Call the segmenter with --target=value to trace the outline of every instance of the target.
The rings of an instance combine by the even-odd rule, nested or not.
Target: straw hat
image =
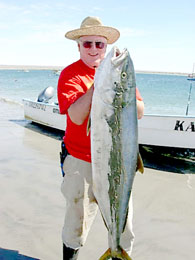
[[[120,32],[116,29],[112,27],[104,26],[101,21],[98,17],[86,17],[82,22],[80,28],[78,29],[73,30],[69,31],[65,34],[65,37],[72,40],[76,40],[80,37],[82,36],[95,35],[102,36],[106,38],[107,39],[107,43],[110,44],[114,43],[119,37],[120,36]]]

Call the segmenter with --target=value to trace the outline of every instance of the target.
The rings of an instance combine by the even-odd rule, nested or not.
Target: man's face
[[[105,38],[101,36],[83,36],[79,38],[78,48],[79,46],[80,56],[81,60],[89,67],[91,68],[95,68],[99,66],[104,57],[106,52],[107,42],[106,38]]]

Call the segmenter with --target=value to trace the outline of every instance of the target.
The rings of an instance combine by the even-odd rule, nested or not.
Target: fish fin
[[[143,161],[141,157],[140,153],[138,153],[137,163],[137,167],[136,171],[138,171],[143,174],[144,172],[144,168]]]
[[[124,260],[132,260],[125,250],[120,247],[115,251],[111,251],[110,247],[102,256],[101,256],[99,260],[106,260],[114,258]]]
[[[128,206],[127,210],[124,224],[122,234],[124,232],[126,225],[128,217],[129,209],[129,208]]]
[[[106,260],[111,258],[111,252],[110,247],[100,258],[99,260]]]
[[[87,135],[88,137],[90,132],[91,126],[91,117],[89,116],[87,124]]]

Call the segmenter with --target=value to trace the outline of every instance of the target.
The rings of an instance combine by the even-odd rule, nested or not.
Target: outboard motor
[[[48,103],[49,99],[51,99],[54,95],[54,88],[52,86],[48,86],[50,87],[47,87],[40,93],[38,97],[37,102],[41,102]]]

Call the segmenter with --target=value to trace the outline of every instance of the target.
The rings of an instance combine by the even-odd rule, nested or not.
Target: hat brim
[[[66,38],[73,40],[75,40],[81,37],[82,36],[89,36],[96,35],[104,37],[107,39],[107,43],[110,44],[114,43],[120,36],[120,32],[116,29],[112,27],[104,26],[92,26],[94,27],[89,27],[76,29],[68,32],[65,35]]]

